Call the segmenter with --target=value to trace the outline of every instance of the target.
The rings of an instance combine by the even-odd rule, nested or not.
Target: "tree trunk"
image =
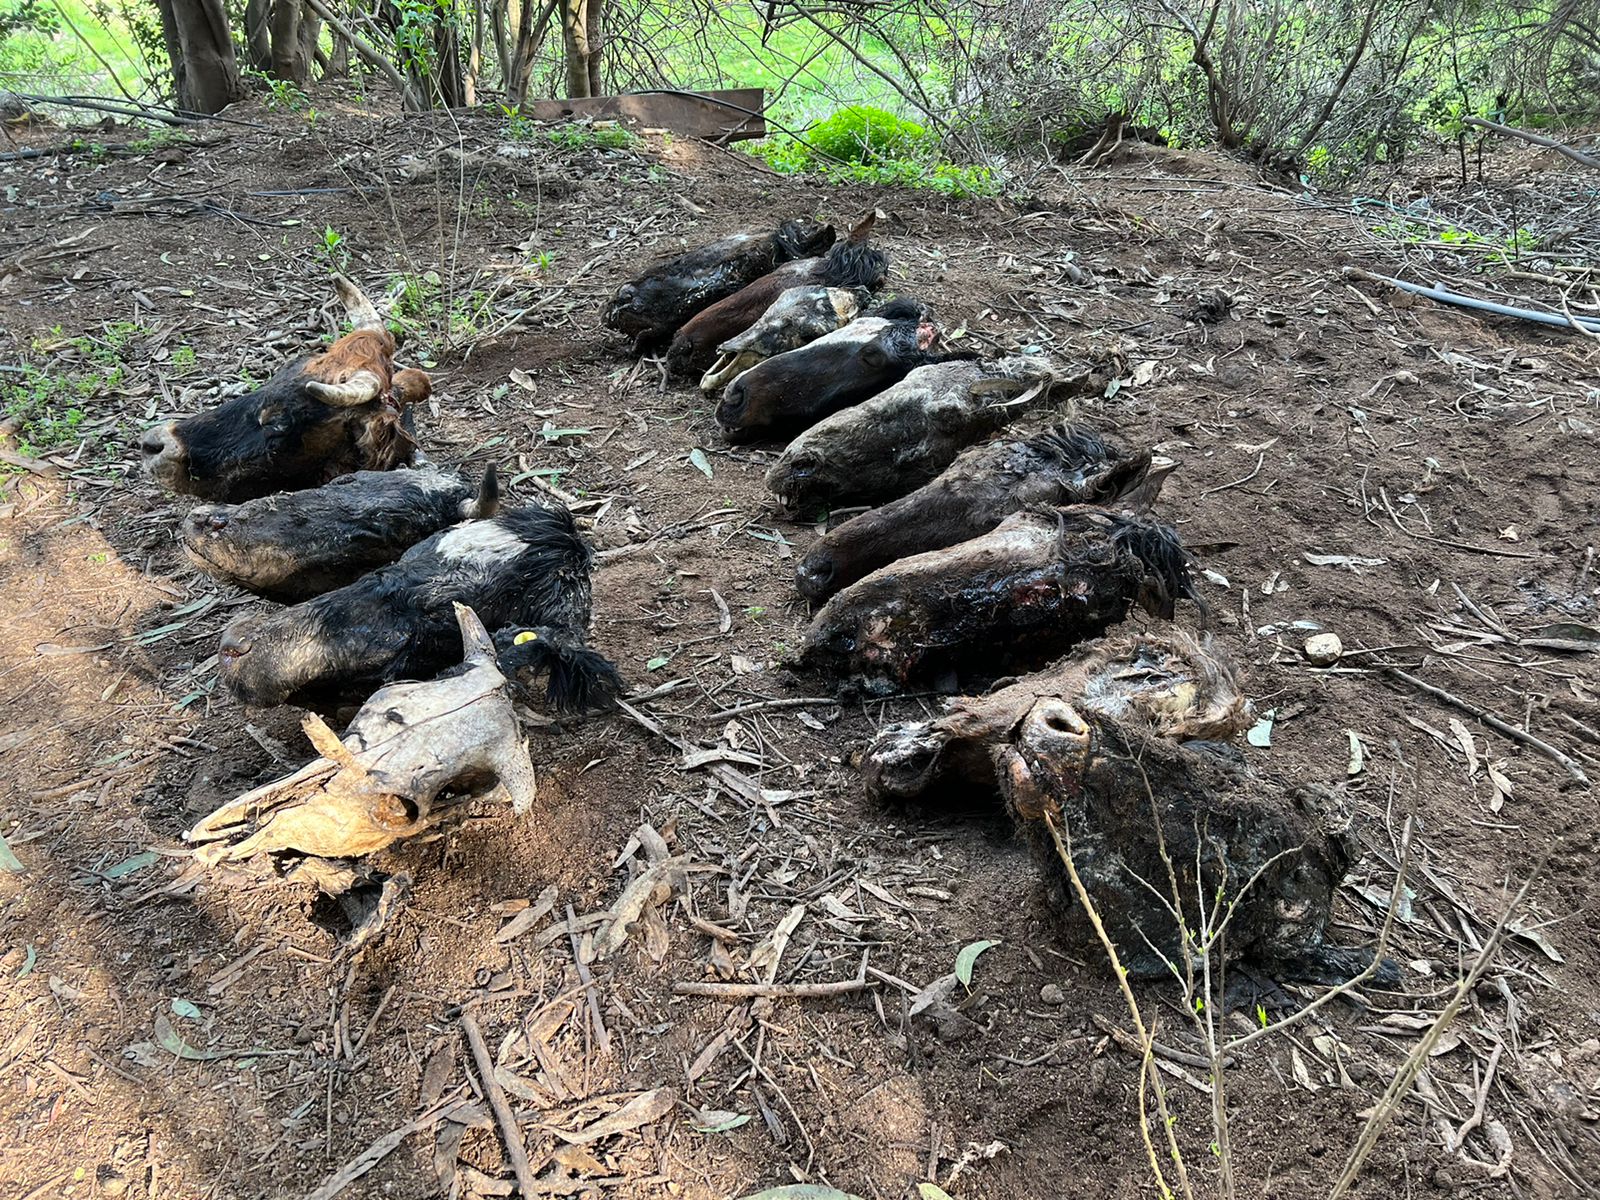
[[[526,99],[536,58],[557,4],[557,0],[546,0],[535,17],[532,10],[533,0],[523,0],[512,68],[507,77],[506,87],[510,103],[520,105]]]
[[[585,0],[586,30],[586,66],[588,78],[588,96],[597,97],[605,94],[601,78],[602,50],[604,40],[602,21],[603,0]]]
[[[348,40],[339,33],[334,33],[332,37],[332,48],[325,74],[330,77],[345,77],[349,75],[350,47]]]
[[[434,34],[434,59],[433,66],[440,101],[444,106],[454,108],[463,106],[465,102],[465,88],[462,69],[459,32],[454,5],[442,6]]]
[[[477,103],[477,87],[481,69],[484,34],[483,0],[471,0],[473,17],[473,31],[468,56],[464,87],[464,101],[467,107],[475,107]]]
[[[228,21],[221,0],[156,0],[172,70],[177,103],[180,108],[214,115],[243,94]]]
[[[302,7],[298,28],[299,59],[305,63],[305,80],[296,82],[309,82],[311,75],[311,66],[318,61],[320,34],[322,29],[321,19],[307,6],[303,6],[303,0],[296,0]]]
[[[304,9],[303,0],[273,0],[270,28],[271,32],[271,69],[274,77],[303,87],[310,80],[310,66],[320,24],[314,14]]]
[[[272,65],[271,50],[272,40],[270,26],[272,0],[248,0],[244,11],[245,35],[248,62],[251,68],[264,73],[270,70]]]
[[[585,0],[560,0],[568,98],[586,98],[591,94],[589,88],[587,24]]]

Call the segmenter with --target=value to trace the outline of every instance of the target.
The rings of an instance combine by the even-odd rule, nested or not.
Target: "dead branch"
[[[1578,762],[1560,750],[1532,734],[1516,727],[1481,708],[1442,689],[1427,683],[1395,667],[1385,665],[1380,668],[1390,675],[1474,717],[1490,727],[1541,752],[1564,767],[1573,778],[1588,787],[1590,782]]]
[[[524,1197],[538,1196],[540,1192],[516,1119],[495,1076],[495,1064],[487,1049],[480,1029],[469,1012],[462,1012],[460,1021],[478,1069],[483,1090],[500,1128],[518,1185],[519,1193]]]
[[[1464,118],[1463,124],[1489,130],[1498,134],[1523,140],[1533,144],[1553,150],[1583,165],[1593,168],[1600,168],[1600,160],[1553,139],[1530,131],[1497,123],[1476,116]]]

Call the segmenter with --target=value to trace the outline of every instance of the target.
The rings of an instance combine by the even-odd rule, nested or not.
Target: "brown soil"
[[[1376,1147],[1355,1195],[1592,1196],[1600,1186],[1600,881],[1594,795],[1548,757],[1370,667],[1387,661],[1521,727],[1600,774],[1597,659],[1517,644],[1542,625],[1596,621],[1600,389],[1592,340],[1346,286],[1342,264],[1393,273],[1419,253],[1421,278],[1463,270],[1460,260],[1380,241],[1347,206],[1307,204],[1222,157],[1134,147],[1105,170],[1052,177],[1028,206],[781,179],[730,153],[679,141],[634,152],[562,150],[436,182],[405,161],[446,130],[322,97],[316,122],[250,109],[260,127],[208,126],[212,146],[4,162],[0,359],[86,379],[124,364],[45,475],[13,474],[1,499],[1,830],[27,870],[0,876],[0,1175],[6,1196],[299,1197],[442,1098],[459,1102],[343,1191],[345,1196],[505,1195],[511,1171],[460,1030],[465,1007],[524,1094],[511,1096],[545,1193],[728,1198],[797,1179],[897,1199],[931,1179],[961,1199],[1154,1195],[1138,1118],[1139,1063],[1102,1032],[1130,1022],[1104,962],[1063,952],[1028,857],[979,795],[966,813],[886,812],[865,801],[849,760],[877,724],[925,710],[928,700],[719,711],[763,699],[825,694],[780,665],[807,621],[789,572],[814,530],[782,521],[761,486],[769,449],[726,449],[701,395],[633,365],[595,323],[602,297],[654,256],[800,212],[847,218],[876,204],[900,291],[931,299],[974,346],[1121,356],[1123,387],[1084,414],[1105,429],[1183,460],[1161,503],[1201,558],[1220,642],[1245,667],[1258,708],[1277,712],[1268,758],[1278,770],[1345,788],[1369,852],[1341,903],[1341,939],[1374,938],[1404,818],[1419,830],[1408,908],[1394,935],[1405,990],[1341,1002],[1243,1053],[1226,1077],[1240,1195],[1324,1196],[1376,1100],[1524,881],[1539,871],[1517,920],[1552,948],[1516,936],[1474,991]],[[157,414],[194,410],[247,370],[257,379],[331,327],[323,229],[335,228],[369,289],[408,265],[482,288],[541,251],[552,261],[499,291],[472,346],[438,353],[438,410],[418,414],[424,444],[439,461],[561,471],[560,486],[586,498],[598,547],[595,640],[641,690],[680,681],[645,706],[686,742],[735,746],[782,803],[748,804],[620,714],[534,732],[541,801],[528,821],[484,803],[446,832],[387,853],[416,889],[381,941],[351,961],[306,889],[248,870],[204,872],[187,860],[180,834],[203,812],[283,770],[267,746],[309,759],[295,711],[245,712],[213,689],[218,630],[253,601],[194,572],[173,541],[185,501],[154,492],[135,472],[132,435]],[[861,961],[918,989],[948,972],[963,945],[990,938],[957,1021],[908,1016],[910,993],[877,977],[866,993],[736,1004],[672,992],[746,960],[796,905],[805,910],[777,970],[784,983],[852,978]],[[643,822],[693,865],[687,888],[592,972],[604,1052],[561,924],[611,905],[640,860],[618,855]],[[1165,1077],[1194,1188],[1219,1190],[1203,1070]],[[576,1148],[557,1138],[658,1087],[679,1101],[668,1115]],[[1299,621],[1316,621],[1361,651],[1330,672],[1303,663]],[[1139,992],[1165,1043],[1196,1049],[1173,989]],[[494,940],[510,913],[555,884],[556,914],[515,940]],[[1237,294],[1234,316],[1211,326],[1185,320],[1196,293],[1217,285]],[[1544,178],[1552,163],[1490,148],[1491,178]],[[461,129],[468,147],[494,147],[495,125],[477,118]],[[702,1132],[704,1110],[750,1118],[727,1132]],[[60,344],[79,334],[116,342],[112,354]],[[172,1029],[205,1060],[150,1044]],[[1306,554],[1382,560],[1353,567],[1313,565]],[[1070,253],[1098,282],[1074,286],[1062,266]],[[1499,805],[1489,762],[1513,784]],[[717,956],[706,922],[732,931]],[[546,441],[545,424],[588,433]]]

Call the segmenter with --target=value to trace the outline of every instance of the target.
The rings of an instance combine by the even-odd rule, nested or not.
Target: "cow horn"
[[[335,275],[334,286],[339,299],[347,312],[355,331],[369,330],[378,331],[384,330],[384,324],[373,303],[356,284],[343,275]]]
[[[376,374],[367,370],[356,371],[348,380],[341,383],[331,383],[315,380],[305,380],[305,387],[310,394],[325,403],[338,406],[356,406],[368,403],[377,398],[382,388],[382,382]]]

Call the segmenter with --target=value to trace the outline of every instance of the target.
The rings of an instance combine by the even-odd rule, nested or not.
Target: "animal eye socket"
[[[863,351],[862,357],[865,364],[872,367],[881,367],[887,362],[887,357],[883,351],[876,347],[869,347]]]

